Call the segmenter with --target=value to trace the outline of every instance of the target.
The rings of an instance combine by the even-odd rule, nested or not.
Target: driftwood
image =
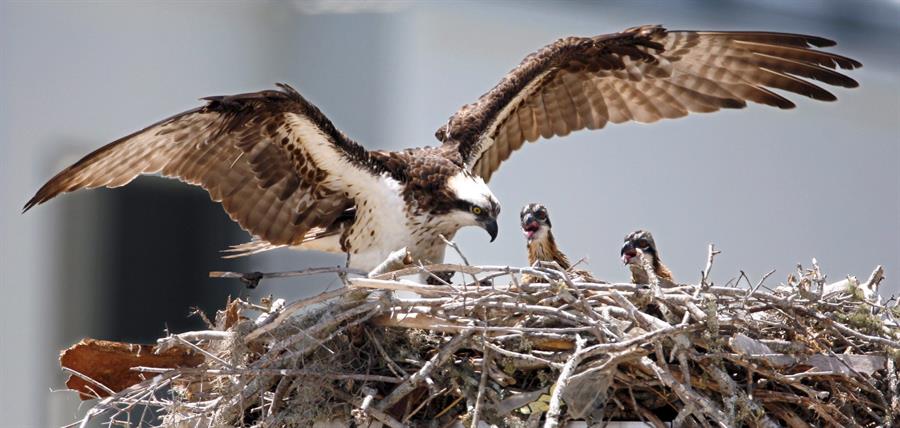
[[[850,277],[829,285],[818,266],[792,274],[784,284],[771,290],[764,284],[769,272],[757,284],[718,286],[709,279],[716,251],[711,246],[706,266],[698,284],[664,284],[654,280],[648,288],[633,284],[587,283],[565,271],[545,266],[521,267],[453,265],[411,266],[404,252],[398,252],[377,271],[362,277],[349,277],[345,269],[323,269],[341,275],[346,287],[290,303],[278,299],[256,304],[235,300],[217,315],[213,329],[161,337],[155,352],[181,351],[201,360],[186,366],[131,367],[144,377],[126,385],[93,385],[107,395],[90,410],[82,422],[103,416],[117,424],[183,426],[442,426],[487,424],[522,427],[557,427],[578,419],[593,424],[614,420],[644,421],[651,426],[761,426],[891,426],[900,423],[900,379],[896,370],[900,349],[900,312],[894,299],[884,302],[876,291],[885,274],[879,266],[865,283]],[[456,271],[456,282],[434,287],[400,277]],[[257,285],[260,279],[291,275],[215,273]],[[543,282],[519,283],[519,275],[529,275]],[[399,297],[394,291],[414,292],[420,297]],[[105,361],[98,357],[93,366],[102,367]]]

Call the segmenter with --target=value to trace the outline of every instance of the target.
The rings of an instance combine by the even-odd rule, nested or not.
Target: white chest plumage
[[[416,261],[427,263],[438,263],[443,261],[445,245],[440,237],[441,233],[450,240],[460,226],[425,215],[415,215],[408,207],[402,196],[403,189],[401,184],[387,175],[381,175],[375,185],[352,195],[357,202],[357,219],[346,234],[345,245],[348,252],[348,267],[369,271],[385,260],[391,252],[405,247]]]

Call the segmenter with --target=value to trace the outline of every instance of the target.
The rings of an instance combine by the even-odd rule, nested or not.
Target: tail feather
[[[220,251],[227,254],[221,256],[226,259],[231,259],[253,255],[277,249],[292,246],[284,244],[276,245],[260,239],[255,238],[249,242],[230,246],[230,248]],[[327,228],[317,227],[310,230],[305,234],[301,243],[293,246],[295,248],[303,248],[303,245],[320,239],[337,235],[341,233],[343,229],[339,224],[338,227],[331,227]]]
[[[266,241],[257,239],[254,239],[249,242],[231,246],[227,249],[220,251],[223,253],[227,253],[221,257],[227,259],[233,259],[252,255],[288,246],[283,244],[279,245],[274,245]]]

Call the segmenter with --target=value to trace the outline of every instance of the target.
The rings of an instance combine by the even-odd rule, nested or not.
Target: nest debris
[[[651,285],[588,283],[551,265],[522,268],[458,265],[409,266],[390,273],[351,278],[337,268],[347,287],[288,304],[278,298],[255,303],[232,299],[206,330],[161,337],[154,352],[189,351],[192,363],[153,367],[133,362],[124,370],[141,373],[144,380],[113,391],[83,368],[65,367],[100,399],[81,422],[103,417],[116,424],[180,426],[476,426],[478,422],[509,427],[564,426],[568,421],[582,420],[591,425],[614,420],[643,421],[651,426],[799,427],[820,426],[897,426],[900,422],[900,310],[894,298],[884,303],[876,291],[884,276],[880,265],[866,282],[850,277],[828,285],[815,260],[811,269],[798,268],[781,286],[769,290],[763,282],[738,286],[740,279],[718,287],[708,280],[715,251],[711,245],[706,268],[698,284],[668,284],[651,275]],[[397,279],[403,275],[455,271],[457,283],[435,286]],[[538,281],[522,283],[522,274]]]

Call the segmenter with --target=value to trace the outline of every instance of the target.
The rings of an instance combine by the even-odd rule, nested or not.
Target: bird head
[[[500,211],[500,205],[496,198],[481,177],[473,175],[463,170],[450,178],[447,183],[447,187],[452,195],[453,200],[453,208],[450,214],[459,226],[478,226],[487,231],[491,238],[491,243],[495,240],[498,234],[497,218]]]
[[[520,216],[521,226],[523,233],[530,243],[532,240],[544,238],[551,228],[551,224],[548,211],[546,207],[537,203],[532,203],[523,207]]]
[[[622,262],[627,265],[637,265],[639,268],[641,261],[638,255],[642,254],[646,257],[650,257],[650,261],[653,265],[658,259],[658,255],[655,242],[650,232],[643,230],[637,230],[627,235],[624,240],[624,244],[621,249],[620,253]]]

